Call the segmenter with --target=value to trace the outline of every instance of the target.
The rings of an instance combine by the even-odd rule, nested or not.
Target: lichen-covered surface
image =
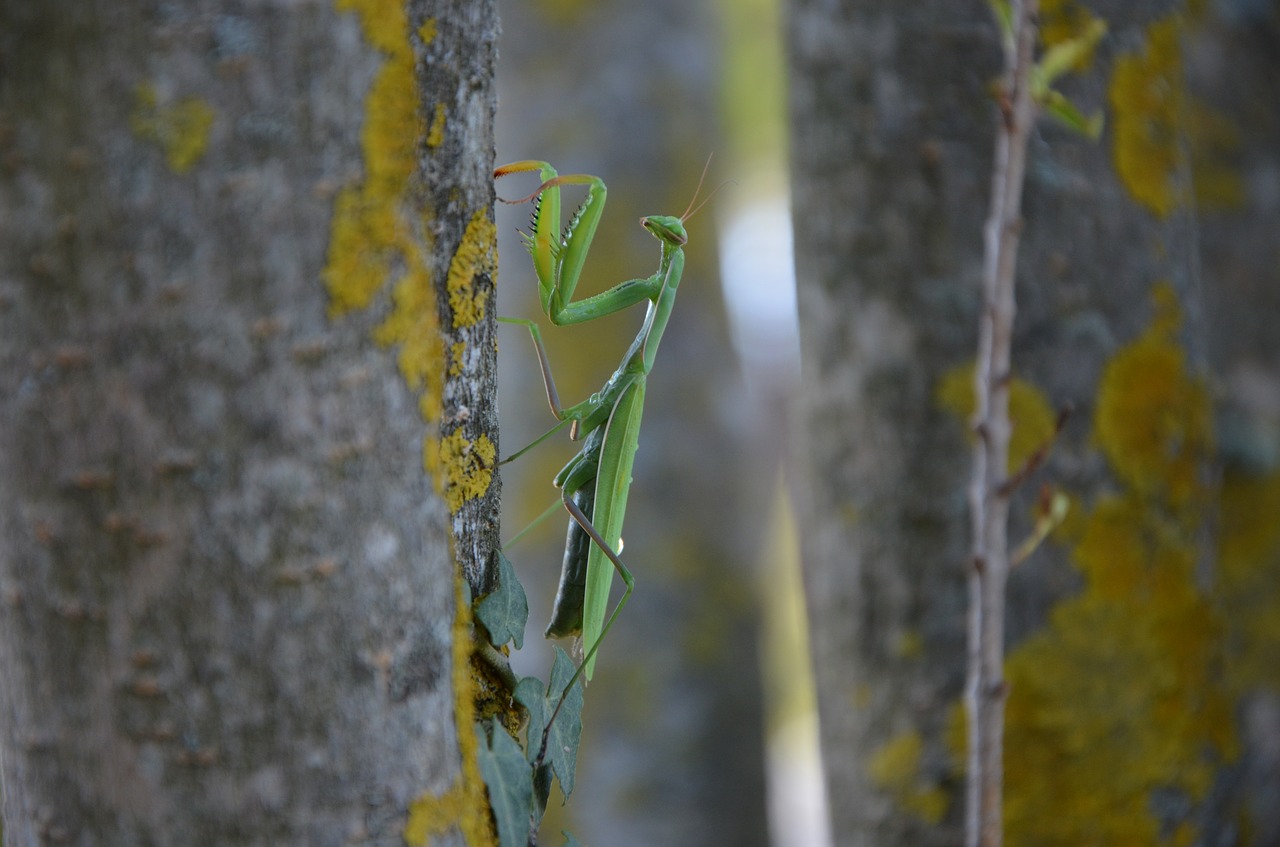
[[[1106,108],[1107,131],[1096,145],[1045,123],[1033,138],[1026,190],[1011,408],[1018,453],[1036,449],[1061,404],[1075,408],[1048,462],[1014,500],[1013,542],[1029,530],[1041,485],[1053,485],[1072,500],[1065,523],[1010,580],[1005,816],[1007,844],[1274,844],[1280,830],[1273,800],[1280,767],[1276,757],[1280,534],[1272,529],[1280,461],[1280,360],[1274,335],[1277,214],[1274,18],[1244,5],[1041,2],[1046,41],[1060,40],[1100,16],[1111,29],[1094,60],[1062,87],[1083,109]],[[947,3],[927,9],[867,2],[836,21],[814,4],[793,3],[793,143],[805,369],[806,565],[826,763],[838,844],[944,844],[957,840],[963,737],[958,702],[963,664],[965,417],[973,405],[964,388],[973,353],[981,217],[985,214],[993,113],[984,82],[995,75],[994,28]]]
[[[486,3],[428,4],[258,4],[235,13],[218,4],[115,3],[6,4],[0,29],[0,220],[0,430],[3,434],[0,579],[0,735],[6,839],[23,844],[402,844],[412,808],[440,843],[488,843],[482,785],[466,765],[471,726],[465,581],[478,581],[497,530],[490,506],[497,423],[480,387],[493,371],[492,325],[473,304],[464,327],[454,324],[448,302],[454,288],[482,303],[495,274],[489,230],[494,12]]]

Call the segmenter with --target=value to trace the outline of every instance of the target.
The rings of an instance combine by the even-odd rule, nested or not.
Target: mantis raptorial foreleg
[[[568,693],[581,675],[590,680],[598,649],[634,590],[634,579],[618,555],[641,420],[647,379],[673,308],[684,265],[683,248],[688,239],[683,223],[697,210],[692,202],[682,217],[656,215],[644,217],[640,223],[661,242],[659,269],[646,278],[623,281],[602,293],[574,301],[573,296],[608,193],[599,177],[579,174],[561,176],[546,162],[527,160],[497,168],[495,179],[514,173],[538,171],[542,182],[532,194],[515,202],[536,201],[530,232],[523,235],[537,274],[541,307],[553,324],[568,325],[596,319],[646,301],[645,320],[616,370],[601,390],[575,406],[562,407],[537,325],[524,319],[501,319],[528,328],[536,350],[550,407],[559,423],[533,443],[540,443],[568,423],[573,439],[585,438],[580,451],[554,479],[571,518],[561,585],[548,637],[580,633],[586,649],[582,662],[563,690]],[[560,187],[566,185],[586,185],[587,195],[562,231],[560,225]],[[617,605],[605,619],[615,569],[627,586]],[[546,751],[547,736],[563,701],[562,696],[547,725],[537,760],[539,764]],[[585,580],[578,577],[585,558]],[[521,455],[532,444],[505,460]]]

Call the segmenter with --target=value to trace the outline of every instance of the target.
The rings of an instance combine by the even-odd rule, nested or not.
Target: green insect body
[[[574,440],[583,439],[582,448],[554,478],[564,506],[571,516],[560,585],[547,637],[561,637],[580,633],[586,650],[582,664],[564,690],[568,691],[581,675],[591,679],[598,649],[632,593],[635,580],[618,555],[642,417],[646,385],[673,308],[684,266],[685,221],[694,212],[693,203],[683,216],[652,215],[640,222],[662,244],[659,268],[649,277],[624,281],[602,293],[574,301],[573,296],[606,201],[607,189],[598,177],[579,174],[561,176],[546,162],[529,160],[495,169],[495,179],[515,173],[538,171],[542,182],[532,194],[513,203],[537,200],[529,233],[522,233],[538,278],[540,306],[554,325],[573,325],[602,317],[647,301],[644,322],[615,371],[600,390],[575,406],[561,407],[538,325],[525,319],[501,318],[504,322],[526,326],[534,343],[550,407],[559,422],[551,430],[504,461],[516,458],[567,425]],[[561,207],[560,188],[565,185],[586,185],[588,194],[561,231]],[[611,614],[606,615],[615,570],[627,586]]]

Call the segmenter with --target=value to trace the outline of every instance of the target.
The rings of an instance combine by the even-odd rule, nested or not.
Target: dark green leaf
[[[530,768],[518,744],[501,728],[490,722],[487,729],[485,723],[477,723],[475,727],[478,743],[478,762],[481,774],[486,784],[502,847],[525,847],[529,840],[533,808],[533,791]]]
[[[582,729],[581,713],[584,701],[580,678],[568,693],[547,738],[547,749],[544,759],[552,768],[566,798],[573,792],[577,753]],[[520,680],[514,693],[515,699],[527,709],[530,717],[528,728],[528,758],[531,763],[538,757],[546,724],[559,703],[559,695],[577,669],[562,649],[556,647],[550,689],[555,695],[546,693],[541,681],[531,677]]]
[[[476,617],[489,633],[491,642],[496,649],[511,640],[517,649],[521,649],[528,616],[528,605],[526,595],[509,560],[501,551],[497,551],[498,573],[498,584],[495,590],[481,598],[475,608]]]

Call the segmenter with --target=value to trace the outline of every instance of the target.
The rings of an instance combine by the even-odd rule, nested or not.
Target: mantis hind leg
[[[551,618],[544,632],[545,638],[562,638],[581,634],[585,599],[585,591],[590,545],[592,540],[575,518],[571,519],[568,524],[562,567]],[[593,511],[595,498],[595,480],[593,479],[572,495],[572,502],[585,514]]]
[[[567,695],[582,676],[626,604],[635,587],[633,575],[596,529],[582,509],[570,497],[564,496],[563,504],[575,523],[605,555],[620,575],[625,586],[622,596],[605,622],[597,639],[586,651],[578,668],[561,691],[559,699],[544,729],[535,768],[540,766],[545,756],[549,735]]]

